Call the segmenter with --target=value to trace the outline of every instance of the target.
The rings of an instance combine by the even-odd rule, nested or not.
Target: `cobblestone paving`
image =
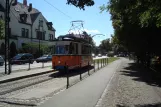
[[[100,101],[96,106],[97,107],[161,107],[161,88],[159,85],[159,83],[157,83],[158,79],[156,81],[155,79],[156,75],[151,75],[154,73],[151,71],[145,71],[145,69],[138,69],[138,66],[134,65],[132,61],[126,60],[123,64],[123,68],[117,71],[108,88],[104,93]]]

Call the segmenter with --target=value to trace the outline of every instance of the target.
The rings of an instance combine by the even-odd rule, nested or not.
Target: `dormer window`
[[[22,22],[26,22],[27,20],[27,14],[25,12],[24,14],[20,14],[20,19]]]
[[[15,11],[17,12],[21,12],[20,11],[18,7],[15,7]]]
[[[52,22],[47,22],[48,30],[52,30],[52,24],[53,26]]]
[[[39,21],[39,27],[43,27],[43,20],[41,18]]]

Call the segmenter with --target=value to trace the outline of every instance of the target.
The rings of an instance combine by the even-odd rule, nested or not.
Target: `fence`
[[[108,58],[101,58],[103,59],[99,59],[93,60],[92,66],[93,66],[92,70],[90,67],[90,63],[88,61],[88,66],[85,72],[87,72],[88,77],[89,76],[92,75],[94,72],[98,71],[99,70],[107,65],[108,65]],[[66,88],[68,88],[73,84],[70,84],[70,75],[67,62],[65,63],[66,67],[65,66],[66,70],[65,68],[66,77],[67,81]],[[82,65],[80,62],[79,69],[79,79],[80,81],[84,78],[82,76],[83,74],[81,65]],[[90,71],[94,71],[93,72],[92,74],[90,72]]]

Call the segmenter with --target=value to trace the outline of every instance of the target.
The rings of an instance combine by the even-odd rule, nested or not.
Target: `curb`
[[[32,77],[44,74],[50,73],[54,71],[55,70],[48,70],[50,71],[39,72],[41,73],[30,74],[22,76],[10,78],[5,80],[0,80],[0,84],[6,83],[9,82],[18,80],[30,77]]]

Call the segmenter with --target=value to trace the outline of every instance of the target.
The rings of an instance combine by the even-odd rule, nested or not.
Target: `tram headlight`
[[[58,61],[59,64],[62,62]]]

